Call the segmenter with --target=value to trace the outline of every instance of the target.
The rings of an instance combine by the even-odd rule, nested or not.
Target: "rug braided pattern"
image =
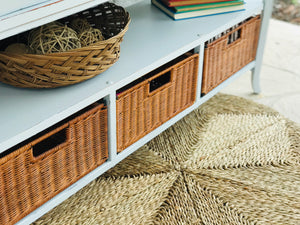
[[[219,94],[210,100],[155,138],[107,172],[38,220],[34,224],[169,224],[231,224],[300,224],[300,130],[299,125],[287,120],[274,110],[245,99],[229,95]]]

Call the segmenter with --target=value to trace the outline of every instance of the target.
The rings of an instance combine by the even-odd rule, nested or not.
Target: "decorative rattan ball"
[[[56,22],[54,22],[41,26],[38,28],[31,31],[28,38],[29,46],[39,54],[62,52],[78,48],[82,47],[81,46],[79,39],[76,32],[72,29],[66,26]]]
[[[80,18],[76,18],[72,20],[69,26],[73,29],[78,33],[79,33],[85,30],[89,30],[91,27],[89,23],[86,19]]]
[[[104,40],[104,38],[100,30],[95,28],[90,28],[90,29],[82,31],[78,36],[80,40],[81,44],[82,47],[86,46],[90,46],[88,45],[95,43],[99,41]]]
[[[7,52],[17,54],[25,54],[32,53],[32,51],[29,46],[26,45],[22,43],[13,43],[6,47],[5,52]]]

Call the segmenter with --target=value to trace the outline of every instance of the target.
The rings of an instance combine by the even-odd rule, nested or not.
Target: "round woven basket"
[[[123,8],[112,3],[105,3],[96,7],[66,18],[60,21],[65,24],[69,24],[74,18],[84,18],[90,23],[92,27],[100,29],[103,35],[106,39],[88,46],[64,52],[44,54],[43,55],[33,54],[17,54],[5,52],[0,52],[0,81],[17,87],[32,88],[53,88],[78,83],[91,78],[105,71],[119,59],[120,53],[120,45],[127,30],[130,22],[130,17],[128,12]]]

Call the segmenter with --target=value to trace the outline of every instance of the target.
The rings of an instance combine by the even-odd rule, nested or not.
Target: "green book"
[[[244,4],[244,1],[242,0],[232,0],[234,1],[219,2],[211,3],[201,4],[191,5],[183,6],[179,6],[173,7],[174,11],[179,12],[184,12],[198,10],[204,10],[218,8],[224,7],[235,6]]]

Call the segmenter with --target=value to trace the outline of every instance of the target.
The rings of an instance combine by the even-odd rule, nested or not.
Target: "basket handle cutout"
[[[156,77],[150,81],[149,82],[149,94],[166,86],[171,83],[172,79],[171,78],[171,72],[170,70],[168,71],[157,77]]]
[[[38,143],[32,146],[32,153],[35,158],[36,158],[49,151],[62,144],[66,142],[68,138],[67,137],[67,128],[65,128],[51,135],[45,139]]]
[[[237,30],[228,35],[227,44],[228,45],[230,45],[236,42],[241,39],[242,35],[242,28],[241,28]]]

